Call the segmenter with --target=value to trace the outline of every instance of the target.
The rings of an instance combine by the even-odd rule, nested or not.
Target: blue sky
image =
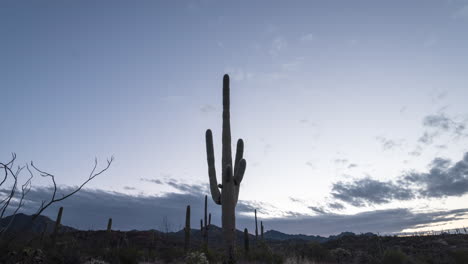
[[[468,91],[468,1],[456,0],[406,1],[166,1],[7,1],[0,2],[0,77],[2,125],[0,132],[0,160],[8,160],[11,152],[16,152],[21,163],[33,160],[37,166],[56,175],[63,189],[85,180],[96,156],[103,162],[112,155],[117,159],[108,172],[92,181],[87,187],[93,195],[111,195],[144,199],[181,194],[197,196],[179,184],[198,186],[201,198],[208,183],[204,137],[205,129],[212,128],[216,155],[220,162],[222,74],[229,73],[231,77],[232,139],[243,138],[248,166],[239,197],[245,204],[263,208],[260,217],[281,222],[290,219],[305,221],[338,217],[349,220],[351,230],[360,215],[398,210],[418,216],[464,209],[467,191],[456,189],[468,182],[464,156],[467,151]],[[463,214],[433,227],[429,221],[394,226],[385,231],[394,232],[419,228],[439,229],[468,225]],[[37,176],[32,183],[37,188],[45,188],[49,183]],[[182,199],[174,204],[183,213],[186,202]],[[303,227],[288,230],[305,233],[315,232]],[[149,227],[149,223],[135,223],[134,228]],[[437,162],[436,157],[450,162]],[[94,225],[90,219],[85,227]],[[174,213],[174,225],[178,224]]]

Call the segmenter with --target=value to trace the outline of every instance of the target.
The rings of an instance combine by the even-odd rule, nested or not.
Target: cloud
[[[419,194],[424,197],[435,198],[454,196],[460,196],[468,193],[468,153],[465,153],[463,159],[453,164],[449,159],[435,158],[430,165],[430,170],[426,173],[410,173],[404,177],[404,180],[409,183],[419,186]]]
[[[460,161],[454,163],[450,160],[442,158],[436,158],[429,164],[428,172],[410,172],[400,175],[393,181],[380,181],[368,177],[347,182],[338,181],[332,185],[332,197],[340,201],[359,207],[388,203],[395,200],[402,201],[423,198],[437,198],[455,196],[461,196],[468,193],[468,151]]]
[[[428,128],[436,130],[432,132],[432,138],[444,132],[451,133],[456,136],[467,136],[463,134],[466,128],[466,121],[456,121],[450,118],[443,113],[437,113],[439,114],[429,115],[423,118],[423,126]]]
[[[125,186],[122,188],[125,190],[136,190],[136,188],[135,187]]]
[[[434,142],[434,138],[438,136],[440,134],[437,132],[433,132],[431,133],[426,131],[418,140],[419,143],[422,143],[428,145],[432,144]]]
[[[315,212],[315,213],[320,214],[325,214],[328,212],[323,208],[325,207],[319,206],[309,206],[308,208]]]
[[[311,234],[324,235],[337,234],[345,231],[349,231],[357,233],[365,232],[384,233],[389,233],[400,232],[405,229],[417,227],[425,227],[436,224],[442,224],[449,221],[465,219],[468,212],[468,209],[461,209],[444,211],[417,213],[412,212],[408,209],[400,208],[392,209],[369,211],[351,215],[327,213],[311,216],[306,216],[302,215],[283,218],[278,218],[265,220],[264,224],[267,229],[273,229],[287,232],[293,234]]]
[[[329,203],[328,206],[330,208],[337,210],[341,210],[345,209],[345,206],[342,204],[338,202],[331,202],[333,203]]]
[[[414,198],[412,191],[397,185],[390,181],[385,182],[371,179],[372,178],[364,178],[349,183],[339,182],[333,184],[332,189],[332,197],[339,200],[359,207],[367,205],[388,203],[392,200],[409,200]]]
[[[377,137],[376,136],[377,142],[378,140],[381,144],[382,148],[384,151],[394,149],[394,148],[402,146],[402,145],[404,142],[405,141],[401,139],[396,141],[394,140],[388,139],[384,137],[379,137],[381,136]]]
[[[140,178],[140,181],[149,182],[157,184],[161,184],[162,186],[163,182],[161,180],[157,179],[156,179]]]
[[[287,42],[284,38],[280,37],[276,37],[272,42],[269,52],[270,55],[276,57],[274,56],[278,56],[279,53],[287,47]]]
[[[348,169],[350,169],[354,168],[358,166],[357,164],[352,163],[348,165]]]
[[[113,226],[118,230],[134,230],[163,229],[163,218],[167,218],[173,231],[182,229],[185,218],[185,209],[187,205],[191,206],[191,225],[197,227],[203,215],[204,195],[195,187],[191,193],[169,193],[162,195],[145,196],[141,195],[132,195],[93,189],[84,189],[68,199],[47,209],[44,214],[54,219],[59,206],[64,206],[62,224],[82,229],[105,229],[109,217],[113,217]],[[239,200],[236,210],[237,214],[236,221],[238,229],[254,227],[253,211],[256,207],[259,211],[259,217],[263,222],[267,230],[273,229],[288,233],[296,233],[325,235],[336,234],[344,231],[361,232],[378,232],[382,233],[397,232],[407,228],[418,227],[462,219],[466,217],[468,209],[420,213],[414,213],[407,209],[398,209],[378,210],[349,215],[331,213],[320,207],[310,209],[321,213],[317,215],[307,215],[289,211],[282,212],[282,216],[273,218],[266,218],[261,214],[268,214],[276,207],[260,202]],[[23,212],[28,213],[34,212],[40,201],[51,196],[52,188],[34,188],[29,194]],[[211,199],[208,199],[208,210],[212,215],[213,224],[220,226],[221,212],[220,206],[214,204]],[[328,205],[333,208],[341,209],[344,205],[338,203]],[[69,187],[59,188],[59,194],[69,191]]]

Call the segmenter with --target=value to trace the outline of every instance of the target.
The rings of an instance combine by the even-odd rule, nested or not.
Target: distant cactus
[[[248,230],[246,227],[244,230],[244,246],[245,254],[247,255],[249,251],[249,237]]]
[[[112,228],[112,218],[109,218],[107,228],[107,232],[111,232]]]
[[[62,215],[63,211],[63,207],[60,207],[59,210],[56,221],[52,237],[52,241],[53,245],[55,245],[56,239],[60,228]]]
[[[190,247],[190,233],[191,229],[190,224],[190,205],[188,205],[186,209],[186,219],[184,231],[185,231],[185,236],[184,251],[187,253]]]
[[[257,211],[255,208],[255,239],[257,242],[258,238],[258,232],[257,217]]]
[[[207,208],[207,195],[205,195],[204,220],[205,221],[201,221],[201,229],[203,240],[203,244],[204,248],[207,248],[208,244],[208,234],[209,226],[211,223],[211,213],[208,221]],[[209,220],[209,224],[208,222]]]
[[[236,231],[235,216],[235,209],[238,199],[241,181],[242,181],[246,167],[246,162],[243,157],[244,145],[243,140],[239,139],[237,143],[237,149],[235,159],[235,163],[232,162],[230,122],[230,97],[229,76],[226,74],[223,79],[223,106],[222,139],[222,166],[221,170],[222,176],[222,184],[218,185],[216,174],[212,132],[209,128],[206,132],[206,143],[208,170],[211,194],[214,202],[222,207],[222,223],[223,235],[225,246],[225,252],[228,262],[235,262]]]

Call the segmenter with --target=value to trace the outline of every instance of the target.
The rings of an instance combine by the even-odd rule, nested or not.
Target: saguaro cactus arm
[[[212,133],[210,129],[209,128],[206,132],[206,143],[207,155],[208,171],[210,184],[210,188],[213,201],[217,204],[221,204],[221,194],[218,185],[216,175],[215,162],[213,144],[213,140]]]
[[[230,90],[229,77],[226,73],[223,78],[223,104],[222,137],[222,167],[225,168],[229,165],[232,165],[231,139],[230,118]],[[225,172],[223,170],[223,177]]]
[[[239,163],[243,157],[244,147],[244,143],[242,139],[239,139],[237,143],[236,154],[236,156],[234,166],[234,175],[235,175],[238,169]]]
[[[245,159],[241,159],[237,165],[236,164],[234,178],[234,182],[236,186],[239,186],[243,178],[246,168],[246,161]]]

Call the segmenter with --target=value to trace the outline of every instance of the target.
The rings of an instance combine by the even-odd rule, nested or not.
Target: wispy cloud
[[[277,37],[273,39],[269,52],[270,55],[272,56],[276,56],[287,47],[287,41],[282,37]]]
[[[397,140],[389,139],[384,137],[378,136],[380,137],[376,137],[377,141],[381,143],[382,148],[384,151],[389,150],[396,149],[394,148],[400,147],[404,144],[404,140],[402,139]]]

